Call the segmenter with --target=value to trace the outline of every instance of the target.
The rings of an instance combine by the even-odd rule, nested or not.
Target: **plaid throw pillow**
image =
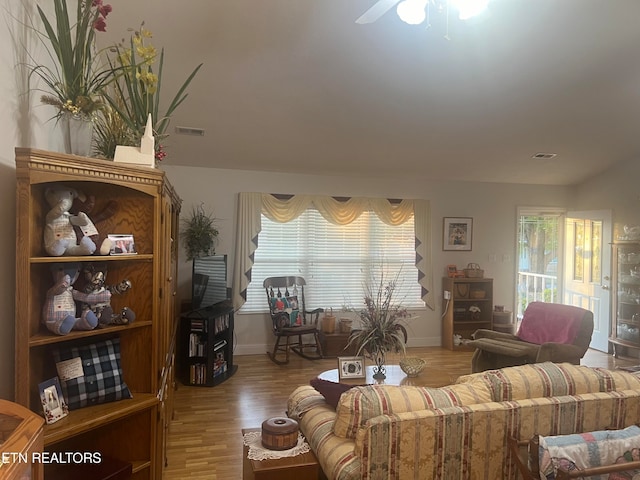
[[[119,338],[88,345],[55,349],[53,355],[56,363],[78,357],[81,359],[84,375],[76,378],[60,382],[66,400],[70,410],[133,397],[123,378],[120,362],[120,342]]]

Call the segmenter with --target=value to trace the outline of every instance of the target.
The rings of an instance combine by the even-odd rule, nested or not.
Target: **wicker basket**
[[[406,357],[401,359],[399,363],[401,368],[405,374],[409,377],[413,377],[418,376],[425,366],[426,362],[424,359],[416,357]]]
[[[486,292],[483,290],[471,290],[470,293],[470,298],[473,299],[484,299],[486,295]]]
[[[465,269],[463,269],[466,277],[469,278],[483,278],[484,272],[484,270],[480,268],[479,264],[473,263],[469,263]]]

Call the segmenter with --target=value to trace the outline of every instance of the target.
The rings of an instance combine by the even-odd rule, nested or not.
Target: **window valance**
[[[310,207],[316,208],[327,221],[339,225],[346,225],[357,219],[363,211],[373,211],[385,223],[391,225],[400,225],[413,216],[414,220],[416,253],[416,266],[418,270],[418,279],[422,289],[422,300],[433,310],[432,275],[430,206],[428,200],[416,199],[404,199],[398,202],[392,202],[383,198],[368,198],[354,197],[342,200],[327,196],[296,195],[286,198],[279,198],[271,194],[240,192],[238,199],[236,234],[236,249],[234,263],[233,286],[233,303],[237,311],[246,301],[246,291],[251,279],[251,269],[261,227],[261,213],[273,221],[285,223],[295,219]]]

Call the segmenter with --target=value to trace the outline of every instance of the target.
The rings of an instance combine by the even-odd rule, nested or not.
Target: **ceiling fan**
[[[460,19],[465,20],[482,13],[486,8],[490,0],[379,0],[355,21],[359,24],[365,24],[374,23],[395,6],[397,5],[397,12],[402,21],[406,23],[415,25],[420,24],[425,20],[426,15],[426,11],[432,4],[436,7],[438,11],[444,11],[448,14],[449,5],[453,7],[458,11]]]

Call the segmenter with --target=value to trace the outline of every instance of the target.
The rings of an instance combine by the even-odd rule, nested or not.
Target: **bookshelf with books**
[[[232,307],[226,301],[214,306],[191,311],[183,314],[180,321],[180,378],[185,385],[202,386],[214,386],[224,381],[235,373],[237,368],[233,361],[233,346],[234,312]]]

